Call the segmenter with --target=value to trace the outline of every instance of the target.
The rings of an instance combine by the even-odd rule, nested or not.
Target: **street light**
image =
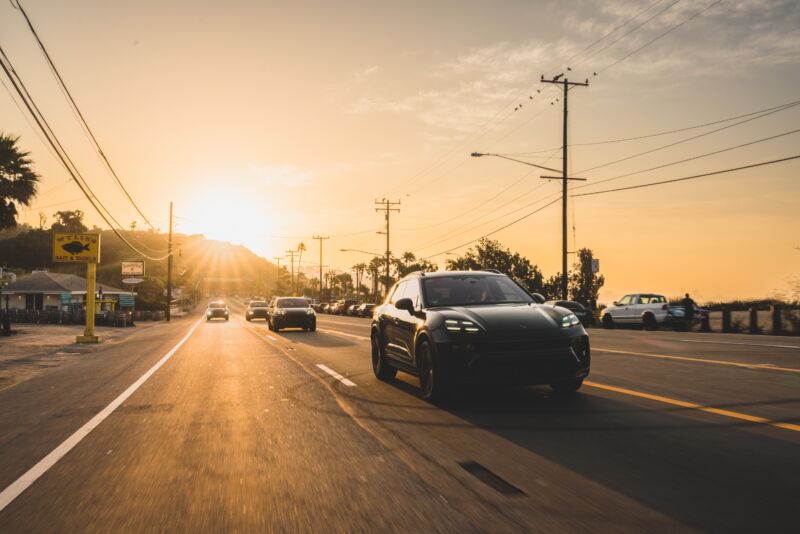
[[[383,257],[384,254],[380,254],[361,250],[357,249],[349,249],[343,248],[339,250],[342,252],[357,252],[366,254],[379,257]]]
[[[522,160],[517,159],[506,156],[501,154],[493,153],[488,153],[472,152],[471,155],[473,157],[479,157],[488,156],[497,157],[505,159],[527,165],[557,173],[560,172],[559,170],[543,166]]]
[[[566,301],[568,297],[567,291],[568,285],[567,260],[568,251],[567,248],[567,187],[566,185],[568,180],[583,180],[578,178],[571,178],[567,176],[566,161],[566,136],[565,138],[564,167],[563,171],[546,167],[529,162],[509,157],[501,154],[489,153],[471,152],[472,157],[492,156],[501,158],[531,166],[556,173],[562,173],[561,177],[542,176],[541,178],[550,179],[555,178],[563,180],[562,207],[562,265],[561,298]]]

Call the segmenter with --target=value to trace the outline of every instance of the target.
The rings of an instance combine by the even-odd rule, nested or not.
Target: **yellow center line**
[[[673,405],[723,416],[755,423],[762,424],[793,431],[800,432],[800,425],[774,421],[764,418],[723,409],[716,408],[705,406],[699,404],[657,395],[599,383],[591,381],[584,381],[585,385],[596,388]]]
[[[707,359],[695,357],[668,355],[608,349],[596,347],[592,347],[592,351],[604,352],[645,357],[702,363],[731,366],[750,369],[778,371],[783,372],[800,373],[800,369],[794,368],[777,367],[770,364],[753,364]]]

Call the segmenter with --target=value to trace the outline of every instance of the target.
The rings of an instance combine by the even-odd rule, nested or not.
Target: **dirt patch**
[[[75,344],[75,336],[83,334],[83,327],[79,325],[51,325],[15,324],[16,335],[8,337],[0,337],[0,389],[5,389],[30,378],[41,372],[80,357],[84,354],[98,350],[104,346],[121,342],[134,334],[157,326],[162,323],[147,323],[130,328],[97,327],[96,332],[102,342],[96,345]]]

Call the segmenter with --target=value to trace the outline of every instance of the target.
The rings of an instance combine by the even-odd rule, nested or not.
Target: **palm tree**
[[[298,245],[297,250],[299,254],[298,257],[298,277],[301,270],[302,253],[307,250],[306,245],[302,242],[301,241]]]
[[[40,176],[32,168],[33,163],[28,157],[30,153],[21,151],[17,145],[18,138],[0,133],[0,229],[16,227],[18,213],[16,204],[29,206],[37,192],[37,186]]]
[[[356,289],[356,294],[357,298],[361,298],[360,297],[361,280],[363,275],[367,269],[367,265],[362,262],[356,264],[352,266],[352,270],[356,273],[356,283],[355,285]]]

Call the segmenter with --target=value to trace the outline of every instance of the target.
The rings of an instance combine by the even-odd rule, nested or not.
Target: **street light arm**
[[[513,158],[499,154],[495,153],[486,153],[472,152],[471,157],[492,156],[497,157],[520,163],[531,166],[541,169],[546,170],[557,173],[562,171],[529,162]]]
[[[371,252],[361,250],[357,249],[351,249],[343,248],[339,250],[342,252],[357,252],[366,254],[378,257],[382,257],[386,254],[379,254]]]

